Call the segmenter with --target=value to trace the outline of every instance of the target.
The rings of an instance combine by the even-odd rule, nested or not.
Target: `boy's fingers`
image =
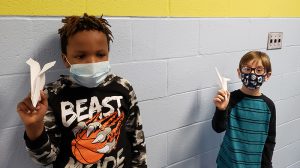
[[[20,102],[17,105],[17,109],[16,109],[18,113],[23,114],[23,113],[27,114],[32,112],[32,110],[33,112],[35,108],[33,106],[31,100],[31,93],[29,92],[27,96]]]
[[[28,110],[33,111],[34,111],[35,108],[32,104],[31,100],[29,99],[30,100],[26,99],[23,101],[23,102],[25,106],[26,106]]]
[[[214,98],[214,102],[217,103],[222,103],[223,101],[219,98]]]
[[[42,105],[48,106],[48,99],[46,95],[43,91],[40,91],[41,98],[41,102],[40,103],[44,104]]]
[[[220,90],[219,89],[218,94],[223,96],[223,97],[228,93],[224,90]]]
[[[20,102],[17,107],[17,112],[22,113],[30,113],[31,111],[26,105],[24,102]]]
[[[224,101],[226,99],[225,95],[218,95],[217,98],[221,100],[219,101]]]
[[[215,103],[219,102],[219,99],[218,98],[214,98],[213,100]]]
[[[17,106],[17,107],[16,111],[19,112],[23,111],[23,107],[22,102],[19,102]]]

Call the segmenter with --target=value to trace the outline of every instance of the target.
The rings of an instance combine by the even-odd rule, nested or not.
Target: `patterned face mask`
[[[241,80],[244,85],[249,89],[255,89],[260,88],[260,87],[263,83],[265,80],[265,75],[257,75],[254,73],[241,73]]]

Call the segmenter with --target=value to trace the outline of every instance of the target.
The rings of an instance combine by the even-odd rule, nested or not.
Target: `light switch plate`
[[[268,34],[268,38],[267,49],[270,50],[276,49],[280,49],[282,48],[282,44],[283,32],[269,32]]]

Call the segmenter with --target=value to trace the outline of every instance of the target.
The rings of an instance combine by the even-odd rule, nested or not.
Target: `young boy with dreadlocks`
[[[85,168],[146,168],[146,150],[139,109],[135,93],[132,87],[127,80],[112,73],[109,62],[109,57],[110,41],[112,41],[112,34],[109,28],[110,26],[105,19],[85,14],[81,17],[77,16],[66,17],[61,21],[65,24],[59,30],[61,43],[62,59],[66,68],[69,68],[70,72],[68,76],[62,75],[60,79],[47,85],[44,91],[40,91],[41,99],[35,108],[33,106],[29,95],[17,105],[17,111],[25,127],[24,137],[27,149],[33,160],[43,165],[47,165],[52,164],[54,168],[76,167]]]

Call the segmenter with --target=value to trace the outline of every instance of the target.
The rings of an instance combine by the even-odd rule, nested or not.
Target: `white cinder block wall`
[[[211,121],[214,111],[212,99],[218,88],[216,82],[217,78],[214,69],[215,65],[226,76],[232,79],[229,86],[230,91],[240,88],[241,84],[237,76],[236,71],[241,56],[250,50],[260,50],[265,51],[270,55],[273,67],[273,74],[270,80],[263,85],[263,93],[273,99],[277,108],[277,143],[273,160],[275,168],[300,168],[300,135],[297,130],[300,125],[300,113],[298,105],[300,98],[300,19],[265,18],[213,18],[209,19],[201,18],[125,18],[112,17],[108,19],[112,26],[114,41],[111,49],[110,58],[114,72],[130,80],[138,96],[146,137],[149,168],[214,168],[216,157],[223,134],[216,134],[211,127]],[[38,167],[30,159],[25,150],[23,139],[23,127],[16,111],[16,104],[28,94],[29,88],[29,66],[24,62],[31,56],[42,64],[53,60],[57,60],[55,67],[47,75],[47,81],[51,81],[57,78],[60,73],[67,73],[62,64],[60,56],[59,41],[57,30],[61,25],[61,17],[0,17],[0,144],[0,165],[4,168],[15,168],[19,167],[30,168]],[[283,32],[283,48],[279,50],[266,50],[267,32]]]

